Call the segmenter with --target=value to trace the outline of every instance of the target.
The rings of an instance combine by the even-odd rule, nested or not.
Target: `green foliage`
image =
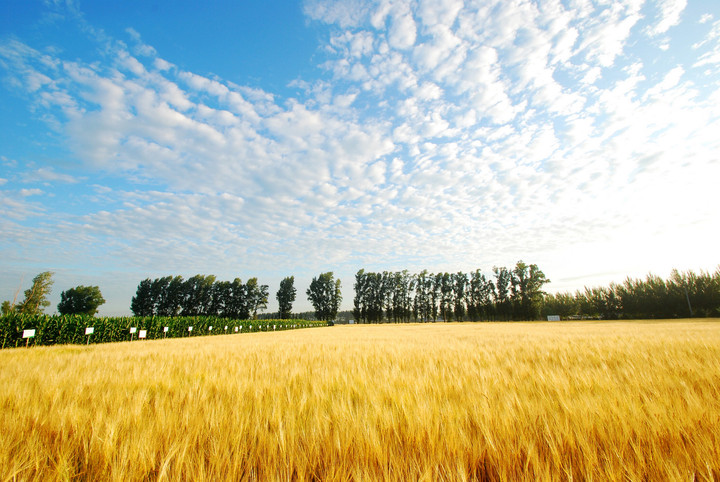
[[[313,278],[309,287],[306,292],[308,299],[312,304],[315,310],[317,318],[327,321],[335,320],[342,299],[340,287],[341,287],[341,280],[335,280],[333,272],[321,273],[318,278]]]
[[[511,279],[514,308],[513,313],[515,319],[533,320],[539,318],[543,295],[545,294],[542,290],[543,285],[550,282],[542,271],[534,264],[527,265],[522,261],[518,261],[514,269],[511,274]]]
[[[575,294],[563,293],[545,296],[543,303],[543,315],[560,315],[562,319],[576,318],[631,319],[660,319],[692,317],[720,317],[720,267],[714,273],[689,271],[684,273],[674,270],[668,279],[663,279],[650,273],[644,280],[627,278],[622,284],[611,284],[606,287],[594,287]]]
[[[7,301],[2,303],[2,314],[16,313],[32,315],[41,314],[46,307],[50,306],[50,302],[46,299],[50,293],[53,282],[52,276],[55,273],[47,271],[39,274],[34,278],[32,286],[24,292],[25,297],[23,301],[16,305]]]
[[[276,297],[279,305],[279,315],[281,319],[289,319],[291,315],[292,305],[296,298],[296,289],[294,286],[294,275],[283,279],[280,284]]]
[[[15,308],[14,306],[11,302],[6,300],[2,302],[1,309],[1,315],[5,315],[9,314],[13,312]]]
[[[268,300],[268,286],[259,284],[257,278],[251,278],[245,284],[238,278],[232,281],[217,281],[215,277],[198,274],[186,280],[179,276],[168,276],[152,280],[148,279],[141,281],[131,302],[131,310],[135,316],[216,316],[225,318],[244,319],[257,317],[257,311],[266,309]]]
[[[23,330],[36,329],[36,336],[30,341],[31,345],[76,344],[114,342],[138,340],[139,330],[146,330],[146,339],[152,339],[205,336],[228,334],[252,333],[262,331],[279,331],[322,326],[326,326],[326,322],[291,319],[283,320],[237,320],[214,316],[182,317],[94,317],[86,315],[29,315],[17,313],[0,316],[0,343],[3,348],[14,347],[24,345],[26,341],[22,339]],[[85,334],[86,327],[94,327],[94,332],[89,338]],[[138,333],[132,335],[129,330],[134,327]],[[166,326],[168,331],[163,331]]]
[[[150,279],[146,279],[141,281],[136,291],[136,295],[131,299],[131,310],[135,316],[141,317],[152,316],[154,312],[153,289],[153,283]]]
[[[81,286],[83,285],[61,292],[61,300],[57,307],[58,311],[61,315],[70,314],[84,314],[92,316],[96,313],[99,306],[106,302],[102,295],[98,286]]]

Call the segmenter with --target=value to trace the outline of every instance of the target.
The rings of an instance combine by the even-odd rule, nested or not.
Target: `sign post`
[[[87,343],[85,344],[89,345],[89,341],[91,336],[94,332],[94,327],[86,327],[85,331],[85,335],[87,335]]]
[[[163,328],[164,338],[166,337],[169,330],[169,327],[166,326]]]
[[[189,326],[188,329],[189,336],[191,336],[191,331],[192,333],[193,327],[191,326]]]
[[[134,334],[135,332],[136,334],[137,328],[135,327],[130,327],[131,341],[132,341]]]
[[[139,339],[145,339],[147,334],[147,330],[140,330],[138,334],[139,335]]]
[[[25,329],[27,330],[23,330],[23,336],[26,340],[26,347],[30,346],[29,345],[30,338],[36,337],[35,336],[36,330],[34,329]]]

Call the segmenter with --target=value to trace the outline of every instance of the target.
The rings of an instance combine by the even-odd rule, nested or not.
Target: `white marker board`
[[[23,334],[22,337],[25,338],[30,338],[35,337],[36,331],[35,329],[25,329],[27,330],[23,330]]]
[[[86,327],[85,331],[85,335],[90,335],[94,333],[94,327]]]
[[[131,327],[130,330],[130,334],[133,334],[137,332],[137,328],[135,327]]]
[[[146,338],[147,332],[147,330],[140,330],[138,336],[138,337],[142,339],[142,338]]]

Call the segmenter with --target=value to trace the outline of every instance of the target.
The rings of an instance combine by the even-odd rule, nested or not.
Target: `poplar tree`
[[[331,321],[335,319],[342,299],[341,292],[341,282],[339,279],[335,280],[333,272],[321,273],[318,278],[313,278],[309,288],[306,292],[308,299],[314,307],[317,318],[326,321]]]
[[[288,319],[291,317],[292,305],[296,298],[296,289],[294,286],[294,276],[290,276],[285,278],[280,282],[280,286],[277,292],[276,297],[279,304],[279,317],[282,319]]]

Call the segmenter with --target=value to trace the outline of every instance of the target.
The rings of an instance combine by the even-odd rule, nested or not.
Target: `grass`
[[[720,480],[720,321],[703,321],[608,323],[506,323],[340,326],[322,329],[84,346],[61,346],[0,351],[0,480],[491,480]]]

